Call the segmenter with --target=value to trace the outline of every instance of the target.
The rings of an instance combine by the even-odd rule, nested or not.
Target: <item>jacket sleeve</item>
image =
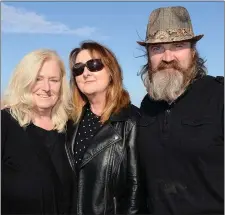
[[[5,143],[7,138],[8,122],[10,120],[9,113],[7,113],[6,109],[2,109],[1,112],[1,159],[3,159],[4,152],[5,148]]]
[[[138,133],[137,124],[135,123],[132,128],[128,135],[127,140],[127,171],[127,204],[124,204],[124,214],[143,214],[147,213],[146,198],[144,194],[144,190],[143,183],[141,183],[140,168],[138,155],[137,148],[137,141]]]

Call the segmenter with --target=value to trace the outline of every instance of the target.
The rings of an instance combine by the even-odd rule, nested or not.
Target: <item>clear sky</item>
[[[144,53],[135,41],[145,39],[146,27],[150,13],[158,7],[175,6],[179,5],[187,8],[190,14],[195,34],[203,34],[205,35],[198,43],[197,47],[201,56],[207,60],[208,74],[213,76],[224,75],[224,2],[6,2],[1,4],[1,22],[2,26],[1,57],[1,92],[5,89],[16,65],[22,58],[26,54],[34,49],[43,48],[48,48],[56,50],[62,58],[66,65],[68,74],[68,56],[70,51],[74,48],[78,46],[81,41],[89,39],[99,42],[109,47],[116,55],[123,69],[124,85],[129,92],[133,103],[138,106],[146,92],[140,77],[136,75],[145,62],[145,58],[139,57]]]

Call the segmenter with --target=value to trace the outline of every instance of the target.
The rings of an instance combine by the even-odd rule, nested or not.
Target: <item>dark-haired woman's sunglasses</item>
[[[89,60],[85,63],[77,63],[73,66],[72,70],[73,76],[77,76],[81,75],[84,71],[85,66],[87,67],[90,72],[96,72],[102,70],[104,68],[104,64],[102,63],[101,59],[92,59],[90,60]]]

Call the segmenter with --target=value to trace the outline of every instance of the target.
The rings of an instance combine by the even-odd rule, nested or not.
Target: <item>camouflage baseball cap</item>
[[[204,35],[203,34],[199,35],[194,35],[194,34],[191,21],[190,16],[186,8],[179,6],[175,6],[177,7],[171,7],[159,8],[155,10],[150,14],[149,21],[147,27],[146,37],[145,41],[138,41],[136,42],[144,47],[146,44],[163,43],[191,40],[197,41],[201,39]]]

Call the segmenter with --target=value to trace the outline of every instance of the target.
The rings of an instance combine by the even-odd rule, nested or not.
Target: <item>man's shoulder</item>
[[[222,76],[217,76],[216,75],[215,80],[221,84],[222,85],[224,85],[224,77]]]
[[[207,76],[203,77],[203,81],[204,81],[209,84],[212,84],[222,86],[224,85],[224,77],[223,76],[219,76],[213,77],[215,76],[205,75]]]
[[[214,93],[212,94],[219,93],[224,93],[224,77],[222,76],[218,76],[214,77],[214,76],[207,75],[203,77],[198,81],[197,80],[198,84],[196,85],[200,86],[198,87],[197,88],[201,87],[199,88],[202,90],[200,91],[209,92],[207,93],[211,94],[210,92]]]
[[[209,101],[213,101],[213,103],[217,105],[217,104],[222,102],[223,104],[224,98],[224,86],[223,81],[224,77],[220,76],[215,77],[208,75],[207,75],[198,80],[191,90],[188,98],[192,100],[195,100],[196,102],[204,104],[204,102]]]

